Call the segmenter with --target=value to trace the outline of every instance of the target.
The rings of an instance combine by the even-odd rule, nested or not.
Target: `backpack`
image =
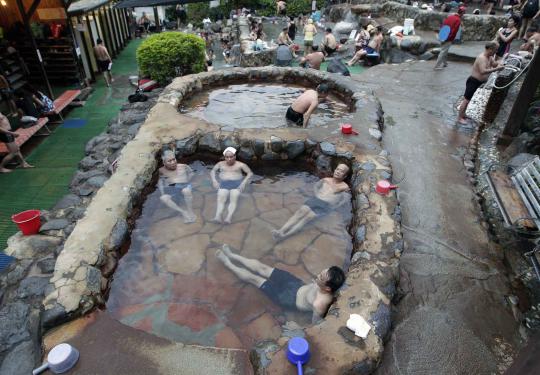
[[[140,102],[144,102],[148,100],[148,96],[144,94],[143,94],[141,89],[137,89],[135,93],[131,95],[128,96],[128,101],[131,103]]]
[[[523,7],[522,12],[522,16],[525,18],[532,18],[537,13],[539,9],[539,5],[538,0],[528,0],[525,6]]]

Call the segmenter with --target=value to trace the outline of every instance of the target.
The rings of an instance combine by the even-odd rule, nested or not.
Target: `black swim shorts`
[[[286,118],[291,121],[296,125],[301,126],[303,126],[303,114],[299,113],[292,109],[292,107],[289,107],[286,113]]]
[[[108,60],[97,60],[98,66],[100,72],[104,72],[109,71],[109,67],[110,61]]]
[[[12,134],[0,132],[0,142],[7,143],[5,144],[11,143],[15,141],[15,137]]]
[[[272,301],[283,308],[292,309],[296,309],[296,298],[299,288],[303,286],[304,282],[294,276],[290,273],[281,269],[275,268],[268,279],[260,286],[260,290],[264,292]]]
[[[238,179],[240,180],[222,180],[219,187],[220,189],[224,189],[229,190],[238,189],[241,184],[243,181],[243,179]]]
[[[467,79],[466,84],[466,89],[464,95],[465,99],[466,99],[470,101],[476,91],[484,82],[481,81],[471,76]]]
[[[307,200],[306,200],[304,204],[310,208],[315,214],[319,216],[328,213],[329,210],[330,212],[330,206],[327,202],[320,199],[316,197],[312,197]]]
[[[175,202],[180,205],[180,202],[183,198],[183,194],[182,189],[187,188],[191,189],[192,185],[189,183],[175,183],[165,186],[164,187],[164,193],[170,195],[174,202]]]

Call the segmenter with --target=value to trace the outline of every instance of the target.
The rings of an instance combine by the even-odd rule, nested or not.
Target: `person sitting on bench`
[[[223,264],[240,279],[257,287],[276,304],[285,309],[295,309],[301,311],[311,311],[313,315],[313,322],[316,322],[325,316],[333,300],[335,294],[345,281],[345,275],[342,269],[336,266],[330,267],[321,271],[312,283],[307,284],[287,271],[271,267],[257,260],[244,257],[232,252],[228,245],[224,244],[222,249],[216,251],[216,255]]]
[[[24,93],[24,95],[29,95],[36,108],[40,115],[44,115],[52,112],[55,108],[54,103],[51,99],[31,85],[27,83],[23,86],[22,90]]]
[[[382,43],[384,37],[382,31],[382,26],[377,26],[375,36],[370,40],[369,44],[365,47],[356,52],[352,59],[346,64],[351,66],[360,60],[364,58],[369,55],[380,55],[380,50]]]
[[[11,131],[11,126],[9,121],[6,116],[0,113],[0,142],[5,143],[8,150],[9,154],[5,156],[0,164],[0,173],[8,173],[12,171],[12,170],[6,168],[6,166],[13,158],[17,158],[20,160],[22,168],[33,168],[33,166],[26,162],[21,153],[19,146],[15,143],[15,138],[19,137],[19,134]]]

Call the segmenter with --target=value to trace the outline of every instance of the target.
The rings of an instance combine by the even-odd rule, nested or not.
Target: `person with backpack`
[[[539,0],[523,0],[522,4],[520,8],[522,16],[521,27],[519,32],[519,36],[520,39],[524,37],[526,31],[530,25],[532,21],[538,19],[540,16],[539,4]]]

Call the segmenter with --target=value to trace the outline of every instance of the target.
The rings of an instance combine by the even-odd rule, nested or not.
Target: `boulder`
[[[74,194],[67,194],[59,201],[58,201],[54,207],[55,210],[62,209],[74,206],[79,205],[81,201],[80,197]]]
[[[19,375],[26,375],[31,374],[33,369],[36,366],[37,354],[35,345],[32,341],[28,340],[19,344],[8,353],[4,359],[0,368],[0,374]]]
[[[220,142],[217,138],[215,133],[206,133],[199,141],[199,148],[201,151],[220,152],[221,150]]]
[[[323,154],[330,156],[335,156],[336,154],[336,149],[335,145],[329,142],[325,141],[324,141],[320,143],[320,147]]]
[[[286,147],[286,151],[289,159],[293,159],[295,158],[304,152],[305,148],[304,143],[302,140],[294,140],[296,141],[291,141],[287,142]]]
[[[47,221],[46,223],[41,226],[39,231],[42,232],[52,230],[59,230],[63,229],[69,225],[69,221],[61,218],[62,219],[55,219]]]
[[[15,302],[4,305],[0,310],[0,353],[5,351],[20,342],[29,338],[30,334],[27,325],[29,315],[30,307],[26,304],[22,302]]]
[[[197,149],[198,137],[194,135],[177,141],[176,144],[176,151],[179,156],[190,155],[194,153],[195,153],[196,149]]]
[[[56,237],[40,235],[23,236],[21,232],[18,233],[10,237],[7,242],[8,247],[5,249],[5,253],[18,259],[31,259],[44,256],[45,255],[53,253],[56,247],[61,243],[61,239]]]
[[[26,278],[22,280],[17,291],[17,297],[22,299],[31,297],[42,296],[49,282],[49,277],[44,277],[32,276]]]

